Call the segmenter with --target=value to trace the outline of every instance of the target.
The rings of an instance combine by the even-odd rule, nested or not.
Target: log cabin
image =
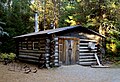
[[[78,25],[76,26],[71,26],[60,28],[52,29],[43,31],[35,32],[18,36],[14,37],[15,41],[16,41],[16,45],[17,57],[19,60],[32,62],[41,63],[46,67],[55,67],[63,65],[71,65],[75,64],[84,65],[92,65],[96,64],[96,60],[94,54],[95,54],[99,55],[98,50],[97,44],[101,44],[105,37],[96,32],[92,30],[81,26],[82,25]]]

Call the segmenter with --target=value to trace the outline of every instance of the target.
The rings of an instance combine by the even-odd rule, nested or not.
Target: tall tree
[[[39,26],[40,28],[38,29],[43,30],[50,29],[51,27],[52,26],[56,28],[58,27],[59,13],[59,0],[34,0],[31,6],[31,8],[33,11],[37,11],[39,15]]]
[[[1,21],[5,22],[6,25],[3,25],[2,27],[5,31],[9,33],[10,37],[8,38],[7,39],[7,40],[3,42],[2,47],[0,47],[0,49],[4,52],[8,52],[15,51],[15,47],[14,49],[15,45],[14,40],[13,41],[12,37],[23,34],[33,32],[33,24],[34,24],[32,20],[29,18],[34,15],[33,14],[29,6],[31,5],[29,4],[31,4],[29,0],[1,0],[0,3],[0,17]]]

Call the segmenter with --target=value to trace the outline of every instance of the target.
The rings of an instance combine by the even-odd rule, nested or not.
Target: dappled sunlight
[[[64,20],[71,25],[70,26],[76,25],[76,21],[74,20],[73,16],[68,16],[68,19]]]
[[[118,7],[117,6],[116,7],[115,2],[114,2],[110,5],[114,8]]]
[[[112,52],[116,52],[116,44],[112,43],[110,44],[111,50]]]

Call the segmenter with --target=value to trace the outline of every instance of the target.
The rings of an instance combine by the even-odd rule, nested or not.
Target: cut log
[[[20,58],[31,59],[39,60],[39,57],[32,56],[24,55],[19,55],[18,57]]]
[[[40,61],[31,59],[21,58],[17,58],[20,60],[29,62],[40,63],[38,62]]]
[[[19,50],[19,52],[22,52],[29,53],[27,52],[32,53],[45,53],[45,51],[33,50]]]
[[[41,55],[36,53],[31,53],[19,52],[19,55],[25,55],[38,57]]]

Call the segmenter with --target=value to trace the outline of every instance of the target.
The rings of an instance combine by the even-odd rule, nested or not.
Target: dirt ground
[[[120,82],[120,69],[118,68],[96,68],[86,67],[78,65],[65,66],[57,67],[59,68],[43,69],[37,69],[37,71],[38,72],[34,73],[31,71],[31,72],[27,74],[25,74],[23,69],[21,69],[21,66],[23,66],[23,63],[22,65],[17,63],[18,64],[11,65],[13,64],[9,65],[3,65],[1,62],[0,64],[0,82]],[[31,68],[31,70],[35,68],[37,67],[33,65],[29,65]]]

